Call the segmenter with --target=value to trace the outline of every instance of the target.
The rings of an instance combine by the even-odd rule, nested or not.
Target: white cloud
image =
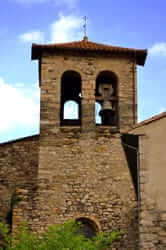
[[[43,42],[44,40],[44,33],[39,31],[30,31],[32,32],[28,32],[21,35],[19,37],[20,40],[25,43],[28,42]]]
[[[73,15],[69,15],[65,16],[61,13],[60,13],[58,18],[55,22],[50,25],[50,31],[51,43],[67,42],[75,40],[81,40],[83,36],[83,32],[81,32],[83,24],[83,20],[82,17]],[[25,43],[29,42],[30,43],[34,42],[39,43],[43,43],[44,41],[44,32],[38,31],[31,31],[20,35],[19,38],[20,41]],[[70,0],[66,0],[68,1]]]
[[[65,16],[62,14],[60,14],[58,20],[54,22],[51,26],[51,42],[66,42],[76,40],[80,40],[82,37],[82,32],[80,32],[83,22],[82,18],[77,16],[71,15]]]
[[[32,127],[32,128],[39,124],[39,89],[31,89],[31,90],[27,96],[26,90],[23,86],[23,88],[14,87],[10,84],[6,83],[5,82],[0,76],[0,115],[1,119],[0,126],[0,132],[5,132],[11,130],[9,129],[17,128],[17,126],[21,126],[25,128],[28,127]]]
[[[166,42],[160,42],[162,43],[157,43],[152,46],[149,50],[149,53],[152,55],[166,56]]]

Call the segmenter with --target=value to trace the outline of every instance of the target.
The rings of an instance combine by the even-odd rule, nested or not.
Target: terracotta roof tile
[[[144,65],[147,54],[147,50],[139,49],[127,48],[116,46],[109,45],[88,41],[88,38],[86,37],[81,41],[75,41],[67,43],[44,44],[32,44],[32,59],[39,59],[41,54],[43,50],[51,50],[58,51],[56,50],[77,51],[81,51],[98,52],[105,53],[110,54],[108,53],[115,54],[128,54],[136,57],[136,60],[137,64],[142,65]]]
[[[163,112],[159,114],[151,117],[151,118],[145,120],[139,123],[138,123],[127,130],[126,132],[130,132],[134,129],[138,128],[142,126],[147,125],[155,121],[162,119],[162,118],[166,117],[166,112]]]

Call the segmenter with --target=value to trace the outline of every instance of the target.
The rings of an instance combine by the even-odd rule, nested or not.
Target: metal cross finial
[[[84,37],[88,36],[87,35],[87,17],[85,16],[83,17],[84,21],[84,26],[83,24],[84,32]]]

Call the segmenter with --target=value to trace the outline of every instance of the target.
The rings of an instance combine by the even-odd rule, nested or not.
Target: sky
[[[144,67],[138,66],[138,114],[139,122],[166,110],[166,50],[166,33],[165,29],[166,23],[166,0],[121,0],[117,1],[109,0],[25,0],[6,0],[0,2],[1,15],[0,16],[0,115],[1,119],[0,126],[0,142],[4,142],[40,133],[39,132],[40,91],[38,84],[38,72],[37,61],[31,61],[31,47],[32,43],[46,43],[65,42],[78,40],[82,40],[84,35],[83,30],[83,16],[88,16],[87,29],[88,37],[91,41],[132,48],[148,49],[148,56]]]

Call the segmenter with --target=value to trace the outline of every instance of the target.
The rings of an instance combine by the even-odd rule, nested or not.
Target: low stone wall
[[[11,202],[12,196],[15,196],[17,189],[21,187],[22,188],[24,187],[29,188],[35,183],[36,183],[38,164],[39,137],[38,135],[29,137],[5,143],[0,144],[0,221],[11,223],[11,206],[12,206]]]

